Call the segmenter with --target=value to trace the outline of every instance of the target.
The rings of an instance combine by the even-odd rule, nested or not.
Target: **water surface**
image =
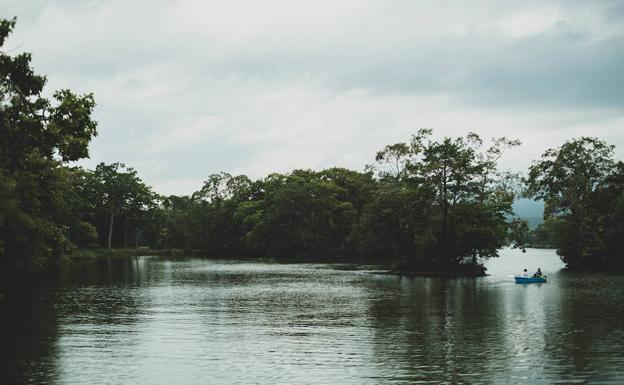
[[[450,383],[487,384],[624,383],[624,276],[601,274],[574,274],[563,271],[560,260],[549,250],[529,250],[526,254],[504,249],[501,258],[488,262],[490,276],[476,279],[402,278],[377,273],[374,266],[323,264],[285,264],[260,262],[142,257],[77,265],[60,272],[55,282],[8,296],[0,305],[0,383],[67,384],[359,384]],[[516,285],[509,276],[527,267],[531,272],[540,266],[549,277],[548,284]]]

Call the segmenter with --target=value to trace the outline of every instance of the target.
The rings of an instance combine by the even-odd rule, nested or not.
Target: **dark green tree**
[[[167,197],[163,198],[159,211],[160,215],[157,214],[159,228],[159,232],[156,241],[160,241],[160,245],[166,250],[170,247],[189,250],[194,243],[194,239],[198,238],[196,230],[197,226],[196,216],[198,209],[198,203],[188,196],[178,196],[172,195]]]
[[[477,267],[478,260],[497,256],[497,250],[507,244],[522,248],[528,228],[516,218],[512,221],[513,213],[511,207],[516,195],[514,184],[515,176],[498,171],[497,163],[505,150],[520,145],[519,141],[502,138],[495,139],[489,148],[482,150],[483,141],[476,135],[472,133],[463,138],[448,138],[438,141],[432,139],[432,130],[423,129],[413,136],[407,152],[405,145],[387,147],[376,160],[383,164],[387,163],[386,154],[391,154],[392,158],[401,157],[395,164],[404,164],[404,168],[393,181],[384,170],[379,173],[380,188],[376,197],[367,208],[362,221],[367,240],[375,239],[375,234],[386,233],[375,243],[384,244],[386,239],[393,239],[392,246],[384,249],[395,250],[391,254],[411,257],[411,264],[418,265],[456,266],[468,263]],[[393,234],[386,234],[388,229],[394,229]],[[400,152],[386,150],[400,148]],[[365,231],[373,225],[374,230]],[[376,226],[380,223],[388,223],[383,226]]]
[[[528,242],[527,242],[531,247],[542,248],[556,248],[559,243],[558,236],[563,233],[562,226],[566,226],[564,221],[556,217],[551,217],[539,224],[535,229],[530,232]]]
[[[607,265],[614,265],[624,269],[624,162],[619,161],[614,168],[599,191],[599,196],[597,199],[600,205],[599,210],[604,217],[604,231],[603,235],[606,248],[604,255]]]
[[[114,227],[117,218],[122,219],[124,239],[124,246],[127,246],[128,232],[132,229],[136,232],[143,222],[149,219],[147,213],[156,208],[158,196],[152,192],[150,187],[143,183],[135,170],[120,163],[107,164],[99,163],[93,173],[94,177],[97,182],[98,196],[97,207],[105,213],[108,226],[106,244],[108,249],[112,249],[112,243]]]
[[[66,162],[79,160],[88,156],[88,143],[96,134],[96,123],[91,116],[95,103],[92,94],[79,96],[68,90],[60,90],[53,93],[51,98],[44,97],[45,76],[36,74],[31,67],[31,55],[27,53],[10,56],[4,49],[5,42],[15,25],[15,20],[0,20],[0,264],[9,270],[22,271],[41,267],[58,260],[72,247],[68,227],[72,225],[69,214],[72,210],[62,193],[67,191],[67,171],[63,166]]]
[[[571,267],[581,267],[598,264],[606,255],[608,247],[604,233],[608,220],[605,211],[613,209],[619,186],[616,163],[613,156],[614,147],[596,138],[582,137],[564,143],[561,147],[547,150],[539,161],[534,162],[529,169],[526,195],[545,202],[545,220],[558,219],[556,242],[558,252],[564,262]],[[615,194],[604,200],[610,194],[609,190]],[[609,208],[604,207],[606,201]]]

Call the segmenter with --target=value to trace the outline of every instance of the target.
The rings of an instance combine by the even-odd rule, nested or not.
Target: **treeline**
[[[88,156],[88,143],[97,133],[91,114],[95,105],[93,95],[77,95],[68,90],[57,91],[50,99],[41,95],[47,78],[32,71],[29,53],[11,56],[0,50],[0,274],[8,275],[40,269],[94,248],[137,247],[190,250],[217,256],[258,256],[341,260],[366,257],[403,262],[404,268],[421,269],[481,271],[481,261],[495,256],[502,246],[524,247],[528,234],[527,223],[514,216],[511,204],[521,195],[544,200],[546,223],[560,255],[569,266],[607,265],[622,264],[624,227],[624,165],[613,158],[613,147],[590,137],[567,142],[560,148],[549,150],[531,167],[527,178],[499,170],[497,163],[504,152],[520,145],[519,141],[500,137],[485,145],[479,136],[470,132],[466,137],[434,139],[431,130],[422,129],[407,142],[389,145],[377,153],[374,163],[361,172],[336,167],[322,171],[298,170],[285,174],[272,174],[258,180],[222,173],[210,175],[200,190],[188,196],[159,196],[139,178],[136,171],[119,163],[98,165],[94,170],[70,167],[69,163]],[[14,19],[0,21],[0,49],[15,24]]]
[[[401,143],[387,147],[377,155],[377,163],[365,172],[336,168],[319,171],[296,170],[288,174],[273,174],[254,182],[244,175],[234,176],[224,173],[210,176],[200,191],[185,197],[172,196],[163,199],[158,222],[163,224],[161,246],[201,250],[217,255],[329,258],[375,257],[406,261],[413,266],[478,266],[480,259],[496,256],[498,249],[508,244],[521,246],[527,225],[513,216],[511,205],[514,200],[514,176],[497,172],[496,161],[505,149],[520,143],[499,138],[489,149],[481,151],[482,143],[478,136],[471,134],[465,138],[432,140],[430,130],[422,130],[408,143]]]
[[[483,150],[482,140],[473,133],[464,138],[433,140],[431,130],[420,130],[410,142],[388,146],[377,154],[376,162],[364,173],[337,167],[321,171],[297,170],[287,174],[273,174],[258,180],[222,173],[209,176],[200,190],[189,196],[159,196],[138,178],[136,171],[121,164],[99,164],[93,171],[56,164],[56,171],[64,183],[55,185],[56,200],[45,203],[54,211],[62,212],[63,221],[57,223],[57,243],[42,239],[42,245],[52,245],[53,252],[42,261],[56,261],[64,256],[82,254],[84,249],[100,247],[129,247],[146,246],[159,249],[181,249],[219,256],[256,256],[284,258],[341,260],[366,257],[405,262],[410,268],[422,268],[479,270],[481,260],[497,255],[497,250],[506,245],[521,247],[527,230],[526,223],[514,217],[511,206],[516,196],[518,176],[497,171],[496,162],[506,149],[520,145],[517,141],[499,139]],[[25,237],[21,244],[18,230],[11,229],[3,239],[7,261],[19,261],[33,243]],[[25,207],[17,193],[13,198],[17,206]],[[61,217],[48,218],[50,227]]]

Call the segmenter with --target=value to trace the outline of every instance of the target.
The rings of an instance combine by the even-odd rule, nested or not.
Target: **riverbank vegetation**
[[[497,256],[497,250],[504,246],[525,247],[528,233],[527,223],[514,215],[512,205],[525,188],[519,175],[499,170],[498,162],[505,152],[519,146],[521,142],[501,137],[486,143],[474,132],[462,137],[436,139],[430,129],[421,129],[407,142],[388,145],[377,153],[373,163],[361,172],[337,167],[318,171],[297,170],[284,174],[274,173],[255,181],[244,175],[234,176],[224,172],[208,176],[201,189],[186,196],[160,196],[138,177],[137,171],[121,163],[99,164],[93,171],[70,165],[74,161],[88,157],[88,144],[97,133],[92,114],[95,104],[93,94],[77,95],[68,90],[56,91],[51,98],[43,97],[46,78],[32,71],[29,53],[12,56],[0,50],[0,272],[5,277],[46,268],[67,259],[105,255],[101,250],[149,248],[163,250],[179,249],[223,257],[262,257],[344,261],[363,258],[395,263],[399,270],[465,274],[483,274],[482,260]],[[530,168],[524,195],[546,201],[546,222],[540,229],[570,267],[616,264],[624,255],[624,165],[614,160],[612,147],[595,138],[583,138],[565,143],[561,148],[550,150]],[[13,19],[0,21],[0,49],[15,24]]]
[[[561,147],[547,150],[530,168],[527,180],[526,196],[544,200],[546,221],[539,230],[539,234],[556,248],[563,261],[571,268],[595,268],[604,269],[624,267],[624,163],[614,159],[614,147],[598,139],[585,137],[565,142]]]
[[[489,148],[482,150],[482,140],[473,133],[466,137],[436,141],[431,138],[431,130],[420,130],[410,143],[400,143],[388,146],[377,154],[377,163],[364,172],[335,168],[320,171],[296,170],[288,174],[273,174],[254,182],[244,175],[234,176],[224,173],[211,175],[200,190],[188,197],[164,197],[159,223],[163,224],[160,241],[171,247],[206,250],[216,255],[249,255],[275,257],[332,258],[338,259],[378,257],[398,261],[412,268],[443,269],[468,265],[477,268],[482,259],[496,256],[498,249],[508,244],[521,247],[527,224],[513,217],[512,206],[516,176],[498,172],[495,162],[505,149],[518,145],[517,141],[499,139]]]

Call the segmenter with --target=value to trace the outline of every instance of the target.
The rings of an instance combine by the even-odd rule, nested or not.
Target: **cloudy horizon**
[[[0,0],[4,18],[18,17],[15,31],[4,47],[12,52],[32,52],[35,71],[48,77],[48,89],[69,88],[80,93],[93,92],[98,104],[95,113],[99,133],[90,146],[91,158],[81,163],[89,168],[100,162],[122,162],[137,169],[142,179],[162,194],[191,194],[210,174],[222,171],[258,178],[272,172],[287,172],[296,168],[318,169],[336,166],[362,170],[385,145],[406,140],[421,127],[433,128],[436,136],[458,136],[473,131],[485,138],[504,136],[521,139],[524,146],[507,154],[500,165],[521,172],[546,149],[578,136],[596,136],[616,146],[618,158],[624,154],[624,71],[624,2],[544,1],[521,2],[481,1],[471,3],[392,1],[295,2],[280,0],[257,2],[227,1],[113,1],[60,2]]]

